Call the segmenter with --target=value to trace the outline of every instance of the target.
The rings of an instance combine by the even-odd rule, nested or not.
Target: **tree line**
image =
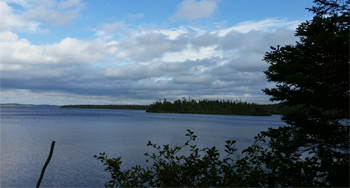
[[[174,102],[170,102],[165,99],[162,101],[157,101],[152,104],[147,108],[146,112],[165,113],[185,113],[208,114],[214,114],[237,115],[254,115],[265,116],[269,116],[272,114],[267,109],[260,105],[255,103],[243,102],[240,100],[233,101],[231,100],[208,100],[206,99],[197,101],[189,98],[188,101],[184,96],[182,100],[175,100]]]
[[[291,111],[297,107],[291,107],[280,104],[260,104],[245,102],[238,100],[233,101],[231,100],[205,100],[207,99],[197,101],[192,99],[187,100],[184,97],[183,100],[177,100],[173,102],[170,102],[165,99],[162,101],[157,101],[150,105],[94,105],[90,104],[86,105],[64,105],[59,108],[76,108],[99,109],[114,109],[137,110],[146,110],[146,112],[161,113],[185,113],[208,114],[213,114],[236,115],[249,115],[268,116],[272,114],[285,114]]]

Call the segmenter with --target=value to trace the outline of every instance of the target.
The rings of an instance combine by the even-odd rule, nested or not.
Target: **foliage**
[[[188,129],[186,135],[190,138],[181,146],[177,146],[170,148],[168,144],[161,147],[149,141],[147,145],[152,147],[158,151],[152,154],[145,153],[148,162],[153,161],[152,165],[145,168],[137,165],[128,170],[121,171],[121,158],[110,158],[104,153],[100,153],[100,156],[93,156],[107,166],[105,170],[111,173],[111,180],[105,183],[106,187],[142,186],[163,187],[263,187],[318,186],[330,186],[329,182],[325,181],[322,173],[322,167],[317,156],[312,156],[302,157],[300,153],[296,152],[298,145],[298,140],[292,140],[294,132],[292,127],[281,127],[277,129],[272,129],[256,136],[254,144],[243,151],[241,156],[236,152],[235,145],[236,141],[232,140],[226,140],[225,158],[221,159],[220,154],[215,147],[199,149],[196,145],[190,145],[190,142],[195,140],[197,136]],[[189,146],[191,148],[188,156],[178,155],[179,151]],[[344,182],[341,181],[332,186],[345,186]],[[274,138],[267,134],[278,134],[279,138]],[[333,176],[338,176],[343,172],[333,169],[337,173]]]
[[[287,114],[292,111],[299,109],[301,107],[300,105],[292,106],[288,106],[281,104],[277,103],[279,104],[259,104],[259,106],[260,106],[270,113],[273,114],[278,114],[282,115]]]
[[[254,176],[256,180],[249,182],[248,186],[289,187],[296,186],[309,187],[324,186],[347,187],[349,183],[348,170],[348,153],[337,153],[330,151],[322,150],[318,151],[307,148],[300,147],[304,141],[299,137],[304,136],[303,132],[290,126],[287,126],[276,129],[271,129],[258,135],[255,139],[255,143],[243,152],[247,155],[237,162],[244,165],[240,168],[244,169],[243,174],[250,176]],[[262,143],[267,143],[267,146],[263,147]],[[328,161],[325,157],[333,159]],[[305,154],[306,150],[311,152]]]
[[[152,104],[147,108],[146,112],[169,113],[186,113],[209,114],[216,114],[239,115],[254,115],[267,116],[271,115],[266,109],[257,104],[239,101],[238,100],[234,101],[224,100],[220,101],[218,100],[214,101],[206,100],[201,100],[197,101],[192,99],[187,100],[184,96],[182,101],[178,100],[171,103],[165,99],[162,103],[162,101],[158,101]]]
[[[121,158],[109,158],[104,153],[100,153],[100,156],[93,156],[107,166],[106,170],[111,173],[111,180],[105,183],[105,187],[132,186],[172,187],[199,187],[222,186],[235,186],[237,185],[233,178],[237,174],[233,171],[234,165],[231,155],[235,155],[236,150],[234,147],[235,141],[227,140],[225,146],[227,155],[224,159],[220,159],[220,155],[216,147],[200,149],[195,146],[197,145],[189,145],[189,142],[195,140],[197,136],[193,134],[190,130],[188,130],[186,136],[190,137],[184,144],[183,146],[176,146],[170,149],[169,145],[158,146],[149,141],[147,145],[154,148],[159,152],[151,154],[145,153],[144,155],[148,157],[147,162],[152,159],[153,163],[152,166],[145,169],[138,166],[133,167],[129,170],[121,171]],[[190,156],[177,155],[180,150],[187,146],[190,146]]]
[[[312,157],[312,162],[308,161],[313,167],[311,171],[319,181],[315,186],[349,186],[349,14],[347,10],[349,6],[349,1],[343,4],[335,0],[330,1],[316,0],[317,6],[309,9],[316,14],[314,18],[301,24],[296,31],[296,36],[300,36],[300,41],[295,45],[289,45],[282,47],[273,47],[271,52],[266,53],[264,60],[271,65],[265,73],[269,82],[277,82],[277,88],[264,89],[265,94],[271,95],[271,101],[281,101],[282,104],[290,106],[299,106],[299,108],[283,116],[282,120],[292,126],[269,131],[264,134],[274,140],[281,141],[281,131],[289,132],[289,142],[294,143],[293,147],[283,144],[277,145],[281,151],[291,151]],[[300,168],[307,168],[307,159]],[[270,143],[270,147],[276,147]]]
[[[81,108],[98,109],[121,109],[138,110],[144,110],[148,108],[148,105],[62,105],[64,106],[60,106],[60,108]]]

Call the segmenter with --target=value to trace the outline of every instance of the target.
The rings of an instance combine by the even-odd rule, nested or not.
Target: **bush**
[[[105,153],[100,153],[100,156],[93,156],[107,166],[105,170],[111,172],[111,180],[105,183],[105,187],[130,186],[146,186],[169,187],[199,187],[222,186],[236,186],[234,179],[233,179],[236,175],[232,169],[234,169],[234,160],[229,157],[236,154],[235,141],[231,140],[227,140],[225,144],[227,156],[221,160],[219,152],[215,147],[200,149],[195,146],[197,145],[189,145],[190,142],[195,140],[197,136],[188,129],[186,135],[190,138],[181,146],[176,146],[170,149],[169,145],[158,146],[150,141],[148,142],[147,146],[151,146],[157,150],[157,154],[151,154],[145,153],[144,155],[149,157],[146,162],[153,161],[153,165],[144,169],[138,165],[126,171],[121,171],[121,158],[113,158],[109,159]],[[189,156],[177,155],[179,151],[189,146],[191,152]]]
[[[311,152],[307,155],[301,154],[306,151],[299,150],[299,140],[291,136],[296,133],[290,125],[276,129],[271,129],[256,136],[253,145],[242,151],[242,155],[238,155],[235,145],[236,141],[230,140],[226,141],[225,158],[220,159],[220,154],[215,146],[208,148],[199,149],[194,145],[189,145],[198,137],[188,129],[186,135],[190,138],[181,146],[177,146],[170,148],[168,144],[161,147],[149,141],[147,145],[152,147],[158,151],[152,154],[145,153],[144,155],[148,157],[147,162],[153,162],[151,166],[143,168],[139,164],[128,170],[121,171],[121,158],[108,158],[105,153],[100,153],[100,156],[93,156],[107,166],[105,170],[111,173],[111,180],[105,183],[106,187],[144,186],[161,187],[280,187],[303,186],[347,186],[348,179],[341,175],[343,166],[348,164],[341,161],[342,155],[340,157],[329,155],[338,165],[339,169],[329,169],[332,174],[325,173],[323,169],[323,159],[318,155]],[[179,151],[189,146],[190,152],[189,156],[178,155]],[[333,176],[338,173],[338,181],[335,185],[328,176]]]

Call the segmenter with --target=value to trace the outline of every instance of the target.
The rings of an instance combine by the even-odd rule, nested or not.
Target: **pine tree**
[[[268,89],[263,89],[264,93],[271,96],[270,101],[279,101],[283,104],[290,106],[300,106],[300,108],[289,113],[281,118],[292,127],[286,127],[277,131],[272,129],[264,134],[274,139],[281,140],[281,131],[288,131],[289,137],[287,141],[294,143],[279,146],[281,150],[289,150],[292,152],[307,153],[317,159],[313,161],[314,170],[318,169],[318,175],[323,182],[327,182],[322,186],[349,186],[349,14],[347,10],[349,9],[349,1],[344,2],[335,0],[328,1],[324,0],[315,0],[316,6],[308,9],[316,14],[314,18],[299,25],[296,31],[296,36],[300,37],[300,41],[295,45],[289,45],[282,47],[273,47],[271,52],[266,53],[264,60],[270,65],[267,71],[265,71],[268,81],[277,83],[276,88]]]

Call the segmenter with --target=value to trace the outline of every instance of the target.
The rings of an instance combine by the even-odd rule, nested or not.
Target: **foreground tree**
[[[243,151],[242,157],[235,157],[234,141],[226,141],[227,157],[221,160],[215,147],[199,149],[192,145],[189,156],[176,156],[178,151],[190,143],[186,142],[182,147],[169,148],[169,144],[161,147],[151,143],[148,144],[158,150],[157,154],[148,155],[153,162],[152,166],[145,169],[138,166],[126,171],[120,169],[121,161],[119,157],[110,159],[103,153],[95,157],[103,162],[112,176],[111,181],[107,182],[105,186],[227,186],[262,187],[321,186],[349,187],[349,12],[349,1],[333,0],[315,0],[316,6],[308,9],[316,14],[312,20],[301,24],[296,31],[296,36],[300,37],[300,41],[295,45],[273,47],[271,52],[266,53],[264,60],[271,65],[265,73],[269,82],[277,82],[276,88],[262,90],[268,95],[272,96],[271,101],[280,101],[282,104],[298,108],[283,116],[283,120],[290,126],[281,127],[264,132],[255,137],[255,143]],[[188,130],[190,141],[195,139],[194,133]]]
[[[282,118],[290,126],[266,132],[262,134],[271,138],[274,142],[270,142],[270,147],[289,152],[285,154],[293,153],[308,156],[300,170],[304,170],[305,166],[312,164],[315,175],[319,181],[316,185],[327,186],[349,186],[349,180],[349,12],[349,2],[333,0],[332,1],[316,0],[317,6],[310,8],[316,15],[312,20],[301,24],[296,31],[296,36],[300,37],[300,41],[295,45],[289,45],[282,47],[272,47],[273,51],[266,53],[264,60],[270,64],[269,69],[265,71],[268,81],[277,82],[277,88],[262,90],[268,95],[272,96],[271,101],[279,101],[283,104],[290,106],[302,105],[300,109],[293,111]],[[287,132],[288,136],[280,133]],[[314,157],[311,162],[309,157]]]

